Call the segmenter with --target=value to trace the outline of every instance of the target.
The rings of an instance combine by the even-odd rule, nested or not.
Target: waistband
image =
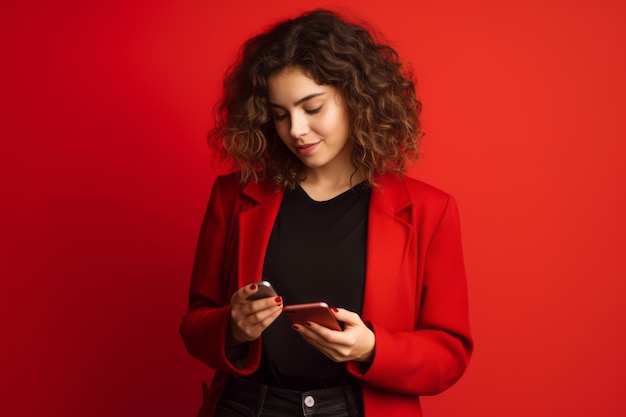
[[[261,384],[234,377],[230,377],[222,394],[224,398],[235,400],[252,408],[274,408],[288,411],[289,409],[302,410],[303,415],[328,414],[342,410],[355,410],[362,416],[362,396],[360,386],[355,384],[303,391],[290,390]]]

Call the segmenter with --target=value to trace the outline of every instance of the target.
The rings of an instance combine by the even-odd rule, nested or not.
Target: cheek
[[[324,128],[328,133],[332,133],[337,136],[340,137],[346,136],[348,133],[350,128],[348,119],[339,115],[334,115],[333,117],[328,119],[326,123],[324,124]]]
[[[326,113],[312,122],[310,124],[311,129],[321,135],[326,136],[330,133],[336,133],[338,128],[341,128],[341,125],[338,120],[335,114],[330,113]]]

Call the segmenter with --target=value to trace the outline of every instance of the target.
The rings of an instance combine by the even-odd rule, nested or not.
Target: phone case
[[[323,302],[316,303],[312,303],[292,305],[284,307],[283,311],[290,319],[295,324],[300,324],[304,325],[306,321],[311,321],[333,330],[341,331],[342,328],[327,304]]]

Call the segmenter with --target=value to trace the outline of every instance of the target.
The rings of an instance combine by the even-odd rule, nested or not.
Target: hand
[[[333,361],[338,362],[356,361],[363,362],[372,362],[375,345],[375,334],[367,327],[358,314],[344,309],[339,309],[333,308],[336,318],[340,321],[344,323],[344,331],[335,331],[322,326],[313,322],[307,322],[306,325],[293,325],[293,327],[303,338],[308,343],[313,346]]]
[[[243,343],[256,340],[267,327],[281,314],[283,305],[281,296],[273,297],[269,297],[251,301],[246,299],[259,290],[255,284],[251,284],[243,287],[233,294],[231,298],[230,327],[230,338],[236,343]]]

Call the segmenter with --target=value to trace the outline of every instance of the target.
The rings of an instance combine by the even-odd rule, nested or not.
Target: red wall
[[[424,157],[411,173],[457,196],[462,214],[476,352],[466,376],[446,394],[424,400],[425,416],[623,416],[626,363],[626,266],[625,131],[623,119],[626,108],[626,8],[622,1],[495,1],[483,0],[393,1],[298,2],[285,0],[216,2],[54,2],[9,0],[0,5],[1,79],[1,158],[0,407],[1,416],[193,416],[200,402],[199,381],[211,373],[185,353],[176,329],[186,307],[185,300],[197,231],[216,169],[211,167],[204,139],[222,73],[242,41],[274,19],[316,6],[341,4],[376,24],[415,68],[424,105]]]

